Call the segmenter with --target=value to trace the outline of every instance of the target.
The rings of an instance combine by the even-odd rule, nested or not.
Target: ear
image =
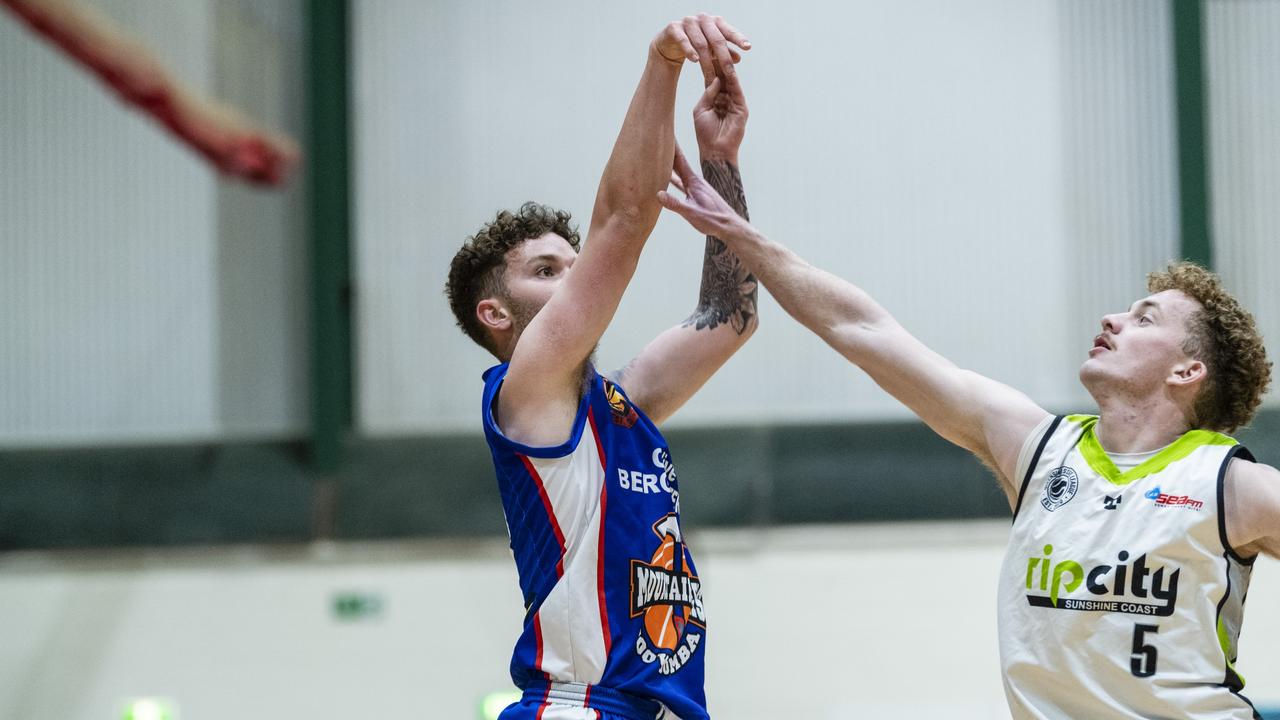
[[[493,331],[503,331],[511,329],[513,320],[510,311],[498,300],[494,298],[486,298],[478,303],[476,309],[476,315],[481,325]]]
[[[1207,375],[1207,367],[1201,360],[1189,359],[1178,363],[1173,367],[1167,380],[1168,384],[1181,387],[1190,387],[1202,381]]]

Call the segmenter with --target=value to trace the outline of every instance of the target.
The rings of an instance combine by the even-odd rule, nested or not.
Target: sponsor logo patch
[[[1186,495],[1175,495],[1162,492],[1161,487],[1156,487],[1144,494],[1145,497],[1154,501],[1155,506],[1163,508],[1168,508],[1175,507],[1193,511],[1201,511],[1205,502],[1190,497]]]
[[[605,396],[610,407],[612,423],[628,428],[633,427],[638,420],[638,414],[634,408],[616,384],[606,378],[603,383]]]

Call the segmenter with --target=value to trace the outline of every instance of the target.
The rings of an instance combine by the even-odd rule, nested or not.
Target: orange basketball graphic
[[[645,628],[654,646],[667,650],[674,650],[683,634],[690,608],[686,605],[665,604],[652,606],[645,610],[644,615]],[[674,562],[677,547],[683,555],[684,549],[683,544],[677,542],[673,535],[667,534],[653,556],[649,564],[670,571],[675,571]],[[688,564],[682,556],[681,574],[689,576]]]
[[[700,580],[693,570],[690,557],[684,544],[677,513],[668,513],[652,525],[659,544],[648,560],[631,559],[630,618],[640,618],[643,628],[636,638],[634,648],[645,663],[658,663],[660,674],[669,675],[678,671],[693,657],[702,640],[702,633],[694,630],[706,627]]]

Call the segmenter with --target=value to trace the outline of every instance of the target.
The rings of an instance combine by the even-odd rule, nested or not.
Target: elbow
[[[742,348],[758,330],[759,322],[759,314],[740,312],[729,318],[729,323],[734,331],[732,346],[734,353]]]
[[[829,322],[824,323],[812,329],[829,344],[839,349],[852,349],[868,342],[868,335],[874,335],[875,328],[860,320],[852,320],[841,318],[836,318]]]
[[[593,234],[597,227],[605,232],[608,236],[618,239],[628,245],[642,242],[647,239],[657,221],[657,211],[632,203],[612,205],[605,203],[597,203],[592,216]]]
[[[594,216],[619,229],[647,233],[656,222],[661,207],[657,200],[657,190],[647,192],[638,187],[603,189],[597,198],[593,211]]]
[[[739,333],[740,339],[740,343],[744,344],[748,340],[755,334],[759,326],[759,316],[758,311],[745,318],[743,326]]]
[[[865,363],[871,361],[878,347],[888,342],[890,328],[876,322],[860,318],[856,319],[838,318],[812,328],[826,343],[851,362],[865,369]]]
[[[626,197],[624,193],[613,192],[609,193],[602,191],[595,204],[593,211],[595,215],[611,222],[623,223],[638,220],[642,215],[642,204],[635,199]]]
[[[645,219],[650,213],[650,209],[640,203],[634,202],[618,203],[612,207],[610,212],[610,216],[614,223],[624,226],[638,226],[644,223]]]

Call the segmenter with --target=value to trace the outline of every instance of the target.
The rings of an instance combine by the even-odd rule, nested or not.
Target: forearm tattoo
[[[719,238],[707,235],[698,307],[683,325],[694,326],[695,330],[712,329],[727,322],[739,334],[743,334],[753,325],[757,310],[757,280]],[[742,181],[737,167],[726,161],[703,161],[701,165],[703,177],[742,218],[749,219]]]

